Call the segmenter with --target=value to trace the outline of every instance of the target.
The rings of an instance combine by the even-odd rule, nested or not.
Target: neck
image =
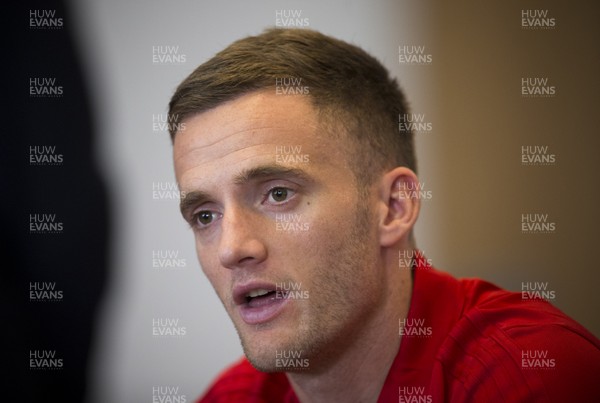
[[[314,403],[338,401],[351,402],[376,402],[401,343],[398,327],[398,319],[407,317],[411,297],[412,283],[410,270],[398,268],[398,250],[388,250],[384,255],[385,279],[381,303],[372,316],[348,337],[352,341],[330,362],[319,363],[319,369],[286,374],[299,400],[304,403]]]

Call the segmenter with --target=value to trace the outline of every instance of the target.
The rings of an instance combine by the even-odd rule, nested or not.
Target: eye
[[[198,212],[194,216],[194,224],[201,228],[207,227],[209,225],[217,218],[218,218],[218,213],[206,210]]]
[[[294,192],[290,189],[282,187],[277,187],[270,189],[267,195],[269,201],[272,201],[276,203],[280,203],[284,202],[289,199],[289,197],[293,196]]]

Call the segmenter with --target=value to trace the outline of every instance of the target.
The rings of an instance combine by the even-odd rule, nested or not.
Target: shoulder
[[[259,371],[252,366],[246,358],[242,358],[221,373],[205,393],[198,401],[203,403],[236,402],[244,402],[253,403],[277,401],[284,401],[286,397],[291,393],[291,388],[286,376],[282,373],[264,373]]]
[[[578,401],[600,396],[600,341],[583,327],[546,301],[526,299],[521,293],[504,291],[479,280],[459,280],[465,298],[464,309],[460,318],[453,327],[438,352],[436,370],[449,381],[446,393],[459,400],[477,398],[508,401],[542,400],[547,401]]]

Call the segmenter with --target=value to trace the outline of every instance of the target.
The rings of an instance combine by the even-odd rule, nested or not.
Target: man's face
[[[382,280],[377,268],[381,265],[377,240],[374,198],[359,197],[356,181],[350,167],[352,159],[345,135],[332,137],[321,129],[315,111],[306,97],[276,95],[274,91],[262,91],[248,94],[188,119],[185,128],[175,136],[174,157],[177,180],[185,196],[182,201],[182,213],[194,230],[198,256],[203,270],[213,286],[237,329],[246,355],[253,365],[264,371],[294,370],[275,358],[294,356],[308,359],[311,367],[348,344],[360,331],[361,325],[381,301]]]

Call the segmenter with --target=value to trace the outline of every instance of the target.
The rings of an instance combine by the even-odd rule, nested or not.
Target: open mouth
[[[265,323],[275,318],[283,309],[288,301],[282,294],[277,291],[273,285],[265,283],[262,284],[255,283],[234,287],[234,301],[237,307],[242,320],[248,324],[258,324]]]
[[[246,304],[250,307],[258,307],[270,303],[274,299],[278,299],[277,292],[274,290],[259,289],[248,292],[245,298]]]

